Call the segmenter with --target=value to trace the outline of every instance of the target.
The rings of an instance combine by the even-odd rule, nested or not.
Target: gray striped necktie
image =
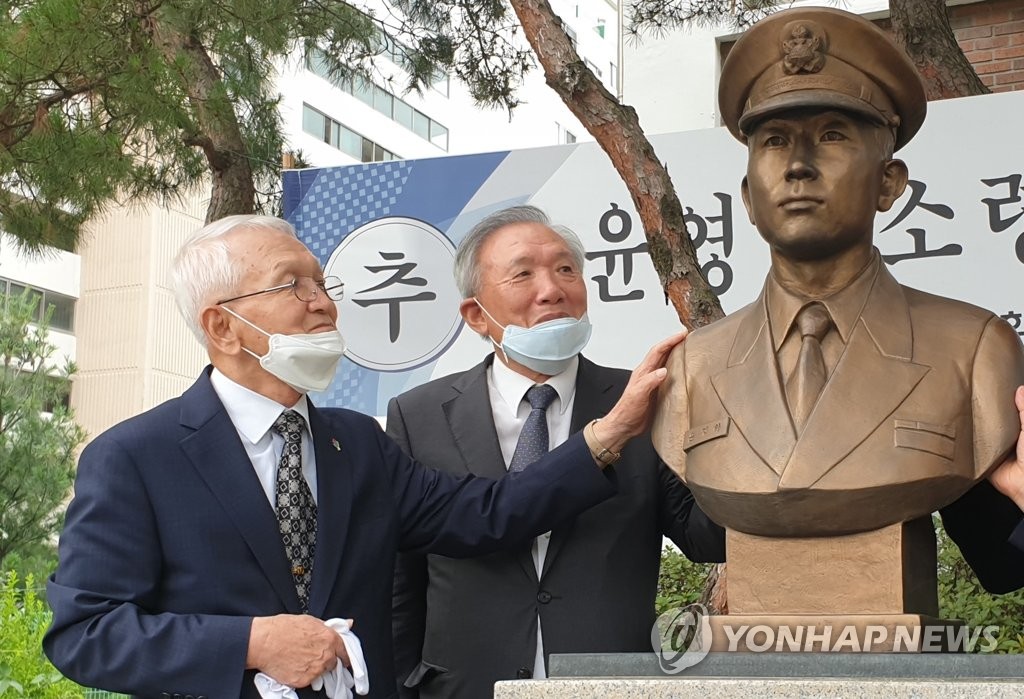
[[[509,468],[510,472],[516,472],[521,471],[549,451],[549,436],[546,415],[546,410],[557,395],[556,390],[548,384],[532,386],[526,393],[525,400],[531,405],[531,411],[526,420],[520,433]]]

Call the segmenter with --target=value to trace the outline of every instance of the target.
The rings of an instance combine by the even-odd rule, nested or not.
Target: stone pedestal
[[[728,530],[726,538],[728,560],[727,585],[730,614],[711,618],[711,651],[797,652],[932,652],[965,649],[959,623],[938,620],[936,545],[933,526],[929,517],[868,532],[832,537],[769,538]]]
[[[552,680],[500,682],[495,685],[495,699],[605,699],[609,697],[647,699],[743,699],[765,696],[781,699],[812,697],[853,697],[871,699],[1006,699],[1024,696],[1024,656],[865,653],[861,654],[793,654],[713,653],[696,665],[672,676],[662,674],[653,652],[632,654],[587,654],[550,656],[549,669]]]
[[[930,517],[893,525],[878,530],[844,536],[803,538],[769,538],[728,530],[726,538],[728,565],[727,582],[729,613],[740,615],[821,615],[828,614],[859,615],[916,614],[936,617],[938,613],[936,572],[937,562],[934,530]]]
[[[1020,683],[976,680],[948,681],[926,680],[813,680],[781,679],[741,680],[718,678],[683,682],[661,679],[602,679],[500,682],[495,685],[494,699],[648,699],[749,699],[753,697],[771,697],[775,699],[803,699],[807,697],[863,699],[1020,699],[1024,688]]]

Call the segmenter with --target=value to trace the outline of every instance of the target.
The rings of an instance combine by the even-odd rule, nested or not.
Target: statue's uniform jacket
[[[1015,446],[1021,425],[1013,401],[1014,388],[1024,382],[1024,352],[1015,330],[987,310],[899,285],[884,265],[880,265],[864,307],[837,364],[799,438],[790,417],[773,347],[764,292],[754,303],[694,333],[672,352],[654,429],[654,443],[663,459],[681,474],[707,516],[727,527],[762,536],[820,536],[866,531],[925,515],[953,502]]]

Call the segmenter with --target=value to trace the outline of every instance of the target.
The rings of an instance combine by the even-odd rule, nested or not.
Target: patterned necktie
[[[303,613],[308,612],[308,602],[317,531],[317,508],[309,486],[302,472],[301,441],[305,421],[300,414],[292,410],[288,410],[279,415],[272,428],[283,436],[285,443],[278,466],[276,486],[276,512],[285,552],[291,564],[292,575]]]
[[[509,472],[517,472],[521,471],[549,451],[549,436],[546,415],[546,410],[557,395],[556,390],[548,384],[532,386],[526,393],[525,398],[531,407],[531,411],[526,420],[520,433],[509,468]]]
[[[786,385],[786,391],[791,413],[797,430],[801,431],[827,380],[827,371],[822,351],[821,342],[832,326],[832,321],[826,308],[820,303],[811,303],[799,310],[796,321],[802,338],[802,342],[796,366]]]

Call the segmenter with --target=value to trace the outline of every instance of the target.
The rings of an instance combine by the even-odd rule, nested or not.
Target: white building
[[[410,159],[552,145],[592,139],[558,97],[545,83],[539,66],[528,75],[518,95],[522,103],[511,116],[503,109],[477,109],[465,86],[445,76],[421,94],[403,94],[404,74],[392,60],[379,61],[380,74],[370,83],[361,80],[331,81],[315,56],[310,61],[295,60],[283,70],[280,85],[285,130],[290,136],[289,146],[316,167],[397,159]],[[619,77],[618,0],[554,0],[551,5],[564,23],[581,57],[600,78],[613,93]]]
[[[655,134],[717,127],[722,125],[718,114],[717,93],[725,46],[735,41],[739,35],[735,28],[723,24],[715,27],[695,27],[671,31],[659,36],[644,34],[641,42],[625,41],[623,61],[622,100],[637,109],[641,125],[647,134]],[[874,19],[888,16],[888,0],[849,0],[836,7]],[[833,6],[828,3],[819,1],[794,2],[792,6]]]
[[[0,301],[3,295],[21,296],[27,289],[30,295],[38,299],[37,318],[41,318],[48,308],[52,307],[50,319],[50,342],[55,348],[53,359],[55,365],[62,365],[64,358],[75,360],[76,356],[76,303],[80,293],[80,255],[56,249],[50,249],[34,254],[22,254],[12,239],[0,233]]]

